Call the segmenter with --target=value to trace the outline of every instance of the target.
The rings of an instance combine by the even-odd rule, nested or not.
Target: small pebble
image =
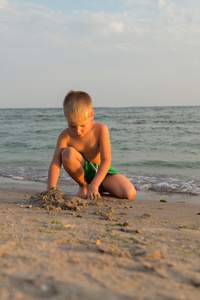
[[[200,276],[195,276],[195,277],[191,279],[191,284],[194,286],[199,288],[200,286]]]
[[[183,295],[178,295],[180,296],[177,296],[173,299],[176,300],[185,300],[187,298]]]
[[[68,212],[68,215],[70,215],[74,216],[76,214],[73,212]]]
[[[26,208],[32,208],[32,205],[28,204],[27,203]]]
[[[97,246],[101,245],[101,241],[98,239],[96,242],[96,244]]]
[[[48,290],[48,289],[47,285],[43,284],[41,284],[41,289],[43,292],[47,292]]]
[[[125,221],[123,224],[124,227],[130,226],[130,225],[128,221]]]
[[[149,259],[159,259],[161,256],[161,252],[160,251],[156,251],[151,253],[150,253],[146,255],[146,258]]]

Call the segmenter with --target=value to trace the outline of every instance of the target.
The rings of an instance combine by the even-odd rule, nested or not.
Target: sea
[[[112,150],[112,166],[122,174],[129,178],[137,190],[142,191],[151,191],[167,193],[177,193],[193,195],[200,195],[200,106],[186,106],[184,107],[153,107],[95,108],[95,115],[94,120],[105,124],[109,127]],[[62,108],[32,108],[30,109],[0,109],[0,176],[20,181],[32,181],[46,183],[48,174],[49,165],[52,159],[58,136],[63,129],[67,127],[67,122],[64,116]],[[75,184],[62,167],[60,174],[58,185],[64,185],[69,186]]]

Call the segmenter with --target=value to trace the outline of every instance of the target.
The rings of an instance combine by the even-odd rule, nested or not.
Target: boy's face
[[[77,137],[82,137],[89,131],[91,127],[91,123],[93,119],[94,115],[94,110],[89,118],[88,118],[76,121],[71,120],[67,120],[69,129],[70,129],[71,133]]]

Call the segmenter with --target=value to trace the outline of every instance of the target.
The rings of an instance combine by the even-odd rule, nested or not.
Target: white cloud
[[[9,1],[1,0],[0,5],[1,8],[0,13],[1,24],[0,35],[3,40],[5,47],[20,47],[20,45],[33,48],[44,47],[58,47],[70,44],[73,45],[83,45],[86,40],[85,47],[88,45],[93,45],[95,49],[104,50],[109,46],[115,48],[117,44],[119,49],[124,49],[123,44],[127,45],[126,50],[131,49],[142,48],[154,51],[156,45],[158,48],[163,43],[171,48],[174,44],[181,43],[185,44],[186,41],[199,40],[194,38],[199,34],[200,25],[187,14],[187,19],[184,11],[180,11],[176,13],[174,1],[161,0],[157,1],[160,8],[166,15],[159,16],[159,12],[157,13],[151,11],[145,10],[144,0],[141,5],[143,10],[138,14],[134,9],[127,12],[115,13],[84,11],[75,11],[71,14],[63,13],[60,11],[54,11],[45,6],[28,3],[17,2],[11,3]],[[130,6],[133,3],[139,5],[140,1],[128,1]],[[188,23],[190,24],[188,29]]]
[[[158,4],[160,8],[164,8],[166,5],[166,1],[164,0],[158,0]]]
[[[123,28],[124,26],[122,22],[111,22],[110,24],[110,28],[115,32],[119,33],[123,31]]]
[[[0,0],[0,10],[4,9],[7,3],[7,1],[5,0]]]
[[[158,4],[160,9],[162,9],[171,17],[173,17],[175,13],[175,2],[171,0],[158,0]]]
[[[8,87],[12,85],[13,91],[21,92],[20,87],[25,84],[27,92],[33,85],[38,87],[38,93],[46,94],[49,86],[49,94],[55,95],[66,84],[73,88],[73,84],[83,86],[93,86],[97,89],[106,85],[109,90],[109,83],[120,92],[120,84],[132,90],[132,82],[138,82],[138,94],[145,85],[149,85],[149,79],[152,75],[151,82],[164,76],[162,82],[169,80],[167,75],[173,73],[173,79],[186,73],[177,71],[187,65],[198,65],[200,48],[200,27],[199,20],[200,10],[190,10],[187,6],[181,7],[181,1],[160,0],[156,2],[144,0],[130,0],[124,1],[125,5],[120,12],[103,10],[103,1],[101,11],[82,10],[60,11],[51,9],[43,5],[18,1],[12,1],[0,0],[0,41],[1,67],[0,71],[1,81],[7,89],[4,94],[7,98],[8,90],[13,93]]]

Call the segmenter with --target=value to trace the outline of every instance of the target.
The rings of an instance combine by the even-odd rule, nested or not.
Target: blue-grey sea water
[[[104,123],[109,127],[112,149],[112,165],[116,170],[125,175],[132,181],[137,190],[149,190],[166,192],[183,193],[196,195],[200,195],[200,107],[130,107],[128,108],[95,108],[95,121]],[[52,158],[57,139],[59,134],[67,125],[67,123],[61,108],[47,109],[0,109],[0,176],[21,180],[47,182],[48,168]],[[62,168],[58,184],[73,184],[73,182]]]

